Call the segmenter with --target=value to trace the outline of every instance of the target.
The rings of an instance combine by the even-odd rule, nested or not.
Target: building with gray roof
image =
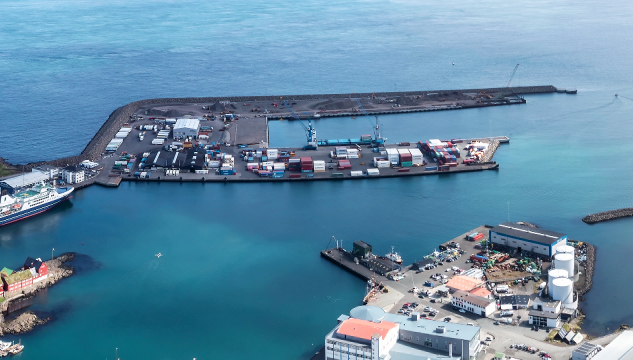
[[[368,322],[368,326],[374,326],[378,327],[382,324],[396,325],[398,330],[398,337],[396,342],[390,344],[388,349],[380,348],[379,355],[376,359],[383,358],[386,350],[391,360],[405,360],[422,359],[441,360],[474,359],[481,349],[480,328],[476,326],[422,319],[384,312],[381,308],[373,306],[360,306],[351,310],[350,317],[342,315],[338,318],[338,325],[326,337],[326,359],[337,359],[353,353],[364,354],[376,354],[374,348],[379,346],[385,342],[366,339],[363,342],[348,336],[337,335],[339,329],[345,321],[351,319],[355,321],[359,320]]]
[[[13,194],[17,190],[24,188],[30,187],[43,181],[49,180],[49,175],[42,172],[37,171],[35,172],[26,173],[19,175],[4,179],[0,183],[0,187],[2,190],[6,190],[8,194]]]
[[[555,253],[557,246],[567,245],[567,235],[555,232],[517,224],[509,222],[505,222],[489,230],[489,238],[492,243],[516,249],[520,251],[527,251],[546,256],[551,256]]]

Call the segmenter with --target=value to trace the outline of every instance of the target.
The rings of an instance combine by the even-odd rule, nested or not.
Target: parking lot
[[[481,338],[486,344],[478,359],[492,359],[495,352],[504,352],[507,356],[511,356],[521,359],[541,359],[538,352],[533,354],[523,350],[517,349],[515,345],[520,344],[531,347],[535,347],[552,355],[553,359],[569,359],[571,353],[575,347],[557,345],[544,342],[549,332],[545,330],[534,331],[528,323],[528,309],[513,310],[513,325],[498,322],[501,318],[499,310],[487,318],[468,312],[461,312],[450,304],[450,296],[444,298],[437,293],[436,288],[441,284],[430,278],[438,274],[445,275],[449,280],[455,273],[453,267],[465,270],[471,269],[473,264],[467,261],[472,254],[477,254],[480,250],[475,248],[476,242],[472,242],[465,239],[466,235],[476,231],[485,234],[484,238],[488,238],[488,229],[482,226],[456,237],[448,242],[454,241],[464,253],[454,261],[444,262],[433,269],[417,272],[409,267],[405,268],[403,273],[404,279],[397,281],[389,281],[384,284],[402,294],[400,300],[387,304],[378,300],[376,305],[380,306],[389,312],[407,315],[415,311],[420,313],[421,317],[439,321],[447,321],[478,326],[482,329]],[[530,281],[524,285],[520,284],[516,285],[512,283],[509,287],[509,294],[528,295],[533,299],[536,295],[534,290],[537,283]],[[432,281],[434,286],[430,287],[423,284],[428,280]],[[421,291],[417,294],[410,292],[415,286]]]

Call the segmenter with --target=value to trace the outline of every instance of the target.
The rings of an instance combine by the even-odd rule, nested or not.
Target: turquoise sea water
[[[0,265],[19,266],[26,256],[48,257],[53,246],[57,252],[76,251],[91,257],[77,259],[78,274],[50,289],[32,308],[50,313],[54,321],[21,338],[27,346],[22,358],[114,358],[117,346],[121,359],[305,358],[318,348],[338,316],[360,303],[365,284],[317,256],[332,234],[348,243],[360,239],[370,242],[380,254],[395,245],[407,262],[423,257],[440,243],[477,226],[505,221],[510,220],[524,220],[598,245],[598,260],[593,289],[581,306],[588,316],[583,328],[595,336],[633,320],[633,310],[625,305],[633,292],[626,284],[633,226],[629,218],[591,226],[579,220],[588,213],[633,205],[630,114],[633,109],[631,54],[633,6],[629,2],[553,1],[460,1],[423,4],[411,1],[343,1],[339,3],[275,1],[204,2],[200,1],[0,1],[0,94],[1,156],[18,163],[78,154],[114,108],[140,98],[474,88],[505,85],[516,63],[521,63],[513,84],[576,87],[579,95],[552,94],[528,96],[526,105],[469,110],[381,117],[384,134],[391,141],[500,135],[510,135],[512,144],[502,146],[494,157],[501,165],[500,171],[415,178],[303,184],[124,184],[117,190],[92,187],[75,194],[72,202],[41,216],[0,229]],[[319,138],[355,137],[372,131],[366,118],[318,120]],[[304,134],[297,123],[275,122],[270,125],[272,146],[301,145]]]

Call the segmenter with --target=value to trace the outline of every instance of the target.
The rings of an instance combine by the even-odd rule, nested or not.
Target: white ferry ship
[[[39,184],[23,190],[17,190],[11,195],[4,191],[0,197],[0,226],[6,225],[41,213],[50,209],[69,198],[74,189],[71,187],[57,188],[51,185],[42,182]]]

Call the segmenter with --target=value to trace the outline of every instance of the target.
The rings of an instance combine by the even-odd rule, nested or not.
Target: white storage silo
[[[568,277],[574,276],[574,255],[569,253],[557,253],[554,258],[555,262],[555,268],[565,270],[568,272]]]
[[[569,276],[567,271],[562,269],[550,269],[548,272],[548,287],[549,295],[552,296],[553,280],[559,278],[568,278],[568,275]]]
[[[552,281],[553,286],[550,290],[550,293],[553,299],[561,301],[562,304],[571,304],[574,302],[573,295],[573,281],[567,278],[557,278]]]
[[[556,254],[563,253],[570,253],[573,255],[575,251],[575,248],[569,245],[561,245],[556,248]]]

